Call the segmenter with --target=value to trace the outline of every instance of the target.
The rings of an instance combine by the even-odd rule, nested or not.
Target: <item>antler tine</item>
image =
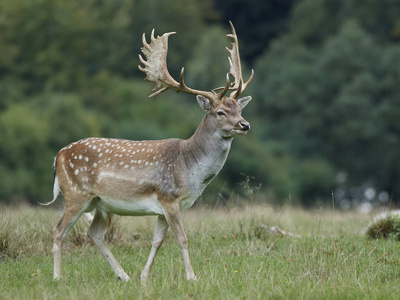
[[[180,88],[183,89],[187,88],[187,87],[184,82],[184,67],[182,67],[180,75]]]
[[[226,48],[230,54],[228,58],[230,66],[230,70],[229,74],[230,74],[235,78],[232,88],[234,90],[229,97],[236,98],[245,90],[252,79],[254,74],[254,72],[252,69],[252,73],[248,81],[244,85],[243,82],[241,66],[239,50],[238,40],[236,32],[234,27],[231,21],[229,21],[231,27],[232,33],[227,35],[229,37],[233,39],[232,45],[232,49]]]
[[[247,87],[250,82],[252,81],[254,75],[254,71],[252,68],[252,72],[248,80],[244,85],[242,80],[241,79],[239,86],[236,91],[231,94],[233,94],[232,97],[236,99]]]
[[[215,93],[214,91],[217,90],[222,89],[222,91],[220,93],[216,94],[218,98],[218,99],[222,99],[223,97],[229,89],[230,85],[229,73],[227,73],[226,76],[226,82],[227,80],[225,87],[218,88],[213,90],[213,92]]]

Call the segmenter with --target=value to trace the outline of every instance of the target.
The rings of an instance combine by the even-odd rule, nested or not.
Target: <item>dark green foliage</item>
[[[394,83],[400,79],[400,64],[399,47],[381,45],[355,21],[348,21],[343,24],[337,34],[326,39],[321,48],[309,48],[300,43],[289,49],[290,41],[282,39],[268,52],[259,61],[256,68],[266,70],[266,76],[255,79],[260,89],[253,92],[261,99],[257,103],[265,113],[266,131],[262,133],[264,137],[283,140],[291,154],[302,159],[323,158],[334,168],[344,170],[350,175],[350,185],[358,185],[369,180],[378,188],[399,195],[400,191],[392,180],[400,175],[393,162],[394,157],[399,155],[400,144],[399,123],[393,116],[400,113],[398,103],[399,85]],[[260,85],[265,80],[266,84]]]

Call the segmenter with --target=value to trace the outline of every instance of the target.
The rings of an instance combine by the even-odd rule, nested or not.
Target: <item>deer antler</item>
[[[146,80],[153,82],[156,84],[155,88],[153,89],[154,93],[153,93],[148,97],[153,97],[165,91],[169,88],[178,84],[170,75],[167,69],[166,60],[168,44],[168,37],[176,33],[174,32],[165,33],[162,37],[155,39],[154,34],[154,28],[151,34],[151,40],[149,45],[147,42],[144,33],[142,37],[143,45],[141,49],[147,60],[146,62],[139,53],[140,62],[144,64],[144,68],[139,65],[139,69],[147,75],[145,79]]]
[[[233,32],[227,36],[234,38],[233,48],[228,50],[231,56],[229,59],[230,65],[230,71],[227,75],[227,81],[225,87],[215,89],[211,92],[197,90],[187,87],[184,81],[184,68],[181,69],[180,79],[179,83],[172,78],[168,71],[166,60],[168,49],[168,37],[176,32],[169,32],[155,38],[154,35],[154,29],[152,30],[150,44],[148,44],[144,33],[142,38],[143,42],[143,46],[141,49],[147,60],[145,60],[139,53],[139,58],[144,67],[139,65],[139,69],[147,75],[145,80],[150,81],[155,83],[155,87],[152,94],[148,97],[153,97],[171,88],[177,92],[183,91],[188,94],[197,95],[201,95],[207,97],[211,102],[216,103],[221,100],[228,90],[233,90],[230,96],[236,99],[245,89],[252,79],[254,72],[252,74],[249,80],[243,85],[243,84],[237,38],[235,30],[231,22],[230,23]],[[231,86],[229,79],[229,74],[231,74],[235,79],[234,83]],[[218,94],[214,91],[221,90]]]
[[[176,32],[165,33],[160,37],[154,38],[154,28],[151,35],[150,45],[146,42],[145,34],[143,34],[143,46],[141,49],[147,60],[144,60],[142,56],[139,53],[139,58],[144,67],[139,66],[139,69],[147,75],[145,80],[153,82],[156,84],[152,94],[148,97],[153,97],[171,88],[177,92],[183,91],[188,94],[197,95],[203,95],[212,101],[217,100],[214,93],[188,88],[184,82],[184,68],[182,68],[180,76],[180,82],[175,81],[169,73],[167,66],[166,60],[168,48],[168,37]]]
[[[230,95],[230,97],[235,99],[246,89],[248,85],[251,81],[254,75],[254,69],[252,72],[247,82],[243,84],[241,65],[239,51],[238,39],[236,33],[235,29],[231,21],[229,21],[232,30],[232,34],[228,34],[227,36],[233,38],[232,49],[226,48],[230,54],[229,61],[230,66],[230,70],[229,74],[233,76],[235,80],[231,87],[234,91]]]

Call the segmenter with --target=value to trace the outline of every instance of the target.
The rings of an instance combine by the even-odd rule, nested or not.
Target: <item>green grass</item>
[[[116,279],[111,269],[85,237],[86,224],[81,220],[74,230],[69,233],[63,248],[62,266],[63,278],[57,282],[52,280],[53,263],[52,252],[52,228],[59,218],[59,213],[53,210],[24,208],[16,210],[1,208],[0,215],[0,299],[214,299],[397,299],[400,291],[400,244],[396,239],[368,240],[360,232],[367,225],[371,217],[355,213],[345,213],[319,210],[307,211],[287,208],[275,210],[271,208],[258,206],[225,210],[194,209],[184,213],[184,223],[189,241],[192,264],[199,281],[187,282],[180,250],[171,232],[168,232],[166,239],[156,258],[149,282],[145,285],[140,284],[139,275],[149,254],[155,217],[130,217],[118,218],[113,240],[109,246],[119,262],[131,278],[130,282],[121,282]],[[283,236],[261,230],[259,224],[278,227],[299,236]]]

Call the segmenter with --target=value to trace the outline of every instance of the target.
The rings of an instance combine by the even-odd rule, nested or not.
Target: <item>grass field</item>
[[[85,235],[88,225],[82,220],[70,231],[64,244],[62,262],[63,279],[52,281],[52,228],[58,220],[60,212],[50,209],[21,208],[17,210],[0,208],[0,299],[195,299],[398,299],[400,294],[400,243],[394,239],[380,240],[368,240],[360,233],[372,217],[353,212],[347,213],[325,209],[306,211],[291,208],[275,209],[265,206],[248,207],[216,210],[196,208],[184,213],[184,223],[189,241],[191,259],[198,281],[189,283],[186,279],[181,252],[170,230],[156,258],[149,281],[145,286],[140,283],[139,276],[149,254],[155,217],[117,217],[112,241],[109,246],[122,266],[132,279],[127,283],[118,281],[111,269],[92,245],[88,241]],[[265,227],[276,226],[295,235],[282,235],[265,231]]]

